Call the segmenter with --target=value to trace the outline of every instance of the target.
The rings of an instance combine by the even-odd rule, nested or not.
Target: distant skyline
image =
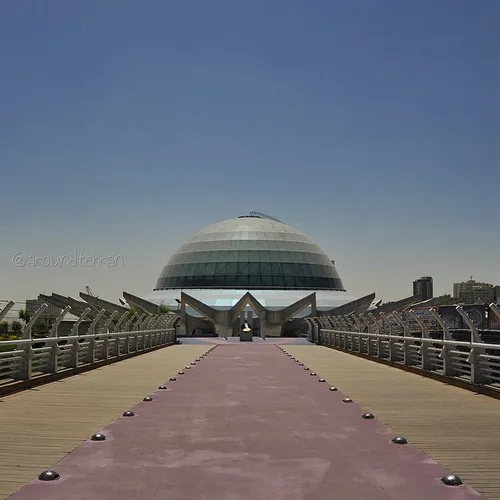
[[[182,242],[207,225],[254,210],[269,213],[308,235],[334,260],[350,296],[374,292],[386,302],[411,295],[413,279],[432,275],[435,295],[452,293],[452,283],[470,279],[500,285],[498,206],[500,179],[500,68],[498,64],[500,5],[497,1],[423,0],[418,2],[306,0],[181,2],[115,0],[78,2],[21,0],[0,3],[0,186],[0,299],[24,300],[52,292],[75,296],[88,285],[99,296],[116,302],[123,290],[142,296],[152,290],[165,263]],[[76,254],[97,259],[98,264],[54,267]],[[39,264],[20,266],[19,252]]]

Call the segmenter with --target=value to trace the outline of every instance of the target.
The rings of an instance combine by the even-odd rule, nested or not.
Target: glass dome
[[[201,289],[205,288],[218,289],[292,289],[303,290],[316,289],[345,291],[341,280],[332,262],[319,247],[306,236],[288,225],[276,220],[254,216],[246,216],[238,218],[226,220],[205,228],[188,241],[169,259],[157,281],[155,290],[176,289]]]

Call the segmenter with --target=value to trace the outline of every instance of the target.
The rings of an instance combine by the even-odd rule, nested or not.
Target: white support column
[[[363,328],[363,323],[362,323],[355,314],[350,315],[356,326],[357,331],[362,334]],[[364,352],[363,345],[363,339],[362,335],[358,335],[360,336],[357,336],[358,340],[358,351],[360,354]]]
[[[113,324],[113,320],[119,315],[118,311],[115,310],[107,319],[105,323],[104,328],[106,334],[111,333],[113,332],[111,331],[115,331],[115,325]]]
[[[347,331],[352,332],[353,330],[353,324],[351,320],[348,315],[346,315],[338,317],[341,318],[345,325],[346,325]]]
[[[30,339],[32,338],[31,331],[33,326],[40,316],[48,307],[47,303],[43,303],[40,307],[34,314],[24,328],[20,338],[23,340]]]
[[[144,313],[139,316],[135,325],[135,331],[139,331],[142,329],[144,321],[149,315],[148,313]]]
[[[379,322],[375,316],[370,312],[369,314],[368,312],[368,316],[372,321],[375,328],[375,333],[378,335],[376,340],[377,352],[377,357],[381,358],[381,336],[380,338],[381,331],[381,327]]]
[[[86,335],[94,335],[95,333],[95,329],[100,319],[105,315],[106,311],[105,309],[101,309],[92,322],[88,329],[86,333]]]
[[[453,376],[452,362],[449,355],[449,351],[453,349],[455,345],[444,343],[440,353],[439,358],[443,360],[443,374],[449,376]],[[453,340],[452,335],[442,318],[439,314],[436,309],[432,308],[429,311],[433,317],[441,328],[443,332],[443,340],[449,341]],[[428,369],[428,362],[426,358],[426,368],[423,369]],[[428,344],[423,344],[424,346]],[[423,357],[422,360],[423,363]]]
[[[72,367],[77,368],[79,365],[79,354],[81,347],[79,342],[77,338],[72,340],[73,347],[72,354]],[[73,326],[71,331],[71,335],[75,337],[79,336],[79,327],[82,322],[85,318],[91,311],[91,308],[86,308],[82,313]]]
[[[392,361],[394,360],[393,351],[393,342],[392,338],[395,334],[394,327],[391,321],[391,315],[386,315],[384,312],[380,313],[384,321],[384,328],[386,324],[390,332],[389,333],[390,337],[387,342],[388,346],[388,358],[391,362]]]
[[[373,324],[375,327],[375,333],[380,334],[380,325],[377,319],[372,313],[368,313],[368,317],[372,320]]]
[[[471,333],[470,343],[482,343],[482,340],[480,336],[478,331],[473,322],[468,315],[460,305],[459,304],[456,308],[457,311],[461,316],[467,325]]]
[[[359,314],[358,317],[363,326],[362,328],[364,332],[366,326],[366,333],[371,335],[371,324],[368,320],[363,314]],[[366,338],[366,354],[369,356],[373,356],[372,336],[368,335]]]
[[[395,335],[394,327],[391,321],[391,316],[393,315],[386,315],[385,313],[381,312],[380,314],[382,317],[384,321],[384,327],[386,324],[389,330],[389,335],[393,336],[394,335]]]
[[[145,335],[143,332],[139,337],[139,333],[137,333],[135,337],[135,349],[137,353],[140,350],[144,350],[146,345],[145,340]],[[143,313],[138,319],[135,326],[135,332],[139,332],[143,330],[144,324],[148,317],[150,313]]]
[[[417,351],[421,358],[421,369],[425,371],[429,369],[428,354],[428,349],[429,345],[426,341],[422,341],[418,351]],[[409,313],[415,320],[421,330],[421,339],[427,339],[431,337],[427,328],[418,315],[414,310],[410,310]],[[440,355],[444,353],[442,351]],[[443,345],[446,346],[446,344]]]
[[[116,323],[114,331],[116,332],[120,332],[122,331],[121,326],[124,321],[129,317],[129,313],[128,312],[124,312],[120,317],[117,323]]]
[[[152,315],[150,319],[147,322],[147,323],[145,327],[148,330],[153,330],[158,319],[158,315]]]
[[[17,344],[16,349],[24,351],[24,353],[19,372],[15,373],[13,377],[16,380],[30,380],[32,376],[32,361],[34,357],[34,352],[31,343],[24,343],[22,344]],[[43,312],[49,307],[44,302],[39,309],[34,314],[24,328],[20,338],[22,340],[28,340],[32,339],[32,328],[35,323]]]
[[[443,340],[453,340],[451,333],[448,328],[444,322],[442,318],[434,308],[431,308],[429,311],[433,317],[437,322],[441,328],[443,332]]]
[[[101,309],[93,320],[86,333],[86,335],[95,335],[95,330],[97,325],[99,321],[105,314],[105,309]],[[90,338],[90,345],[89,354],[87,360],[87,362],[91,363],[95,363],[96,359],[96,337]],[[104,349],[106,349],[107,340],[105,340],[105,344]]]
[[[71,333],[72,336],[78,336],[79,334],[79,327],[87,315],[91,312],[91,308],[86,308],[75,322],[75,323],[72,328]]]
[[[371,333],[371,324],[368,320],[364,315],[365,314],[359,314],[358,317],[363,324],[364,324],[363,329],[364,331],[364,327],[365,325],[367,329],[367,333]]]
[[[484,348],[473,344],[481,344],[482,340],[476,327],[470,318],[460,305],[455,308],[467,325],[471,334],[470,340],[471,348],[467,361],[471,366],[471,382],[474,384],[482,384],[488,382],[487,378],[481,373],[480,357],[478,356],[487,352]]]
[[[131,351],[131,347],[130,336],[129,332],[131,331],[131,327],[132,323],[136,320],[138,316],[138,312],[135,312],[124,324],[123,331],[127,333],[126,338],[126,342],[125,351],[128,355]]]
[[[492,302],[489,306],[490,310],[500,319],[500,309],[497,304],[493,303]]]
[[[411,365],[411,358],[410,347],[413,343],[413,341],[409,339],[409,328],[407,323],[399,312],[394,312],[393,317],[398,324],[402,327],[403,335],[403,361],[405,365]]]
[[[62,311],[56,319],[49,333],[48,337],[51,338],[57,338],[58,336],[58,328],[64,317],[71,309],[71,308],[68,304]]]
[[[136,318],[137,318],[138,314],[136,311],[132,316],[128,316],[130,317],[125,321],[124,320],[123,329],[119,331],[129,332],[130,330],[130,326]]]
[[[0,321],[4,320],[3,319],[9,311],[15,304],[15,301],[10,300],[0,311]]]
[[[51,348],[50,355],[50,360],[48,368],[49,373],[58,373],[58,357],[60,353],[60,347],[57,341],[53,341],[49,343]],[[62,311],[56,319],[49,333],[48,338],[55,339],[59,338],[58,332],[58,328],[64,317],[72,308],[68,305]]]

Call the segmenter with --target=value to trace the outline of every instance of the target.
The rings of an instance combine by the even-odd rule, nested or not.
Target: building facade
[[[304,327],[304,321],[299,319],[312,315],[327,314],[337,308],[352,304],[346,310],[366,311],[374,298],[374,294],[358,299],[348,295],[332,259],[307,236],[281,221],[263,214],[251,213],[250,215],[226,220],[205,228],[184,243],[178,251],[174,253],[162,270],[153,292],[142,299],[149,303],[160,304],[176,309],[181,304],[180,310],[186,334],[214,329],[219,336],[238,335],[242,315],[250,315],[254,330],[266,335],[279,336],[285,330],[296,330]],[[130,302],[134,300],[129,294],[126,298]]]
[[[477,282],[471,279],[466,282],[453,283],[453,295],[457,302],[467,304],[488,304],[495,301],[495,292],[496,288],[492,284]]]
[[[433,277],[423,277],[418,279],[413,282],[413,296],[420,296],[424,300],[428,300],[434,298],[433,291]]]

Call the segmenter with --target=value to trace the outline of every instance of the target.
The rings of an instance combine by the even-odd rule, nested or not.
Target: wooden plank
[[[458,475],[490,500],[500,500],[500,438],[499,433],[500,401],[492,398],[421,376],[332,349],[309,345],[285,345],[285,349],[365,409],[373,414],[392,429],[398,435],[403,435],[413,444],[453,473]]]
[[[2,440],[0,446],[0,498],[4,499],[16,491],[43,470],[53,467],[58,461],[92,435],[156,389],[197,357],[209,349],[210,345],[176,345],[138,356],[23,392],[3,397],[0,401],[0,427],[2,431]]]

